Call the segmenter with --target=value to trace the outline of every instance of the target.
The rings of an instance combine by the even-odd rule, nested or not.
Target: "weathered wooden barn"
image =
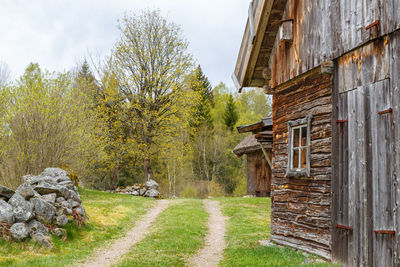
[[[233,78],[240,92],[245,87],[261,87],[267,93],[273,95],[273,130],[271,239],[277,243],[302,249],[342,263],[348,266],[400,266],[400,187],[399,183],[400,159],[400,0],[253,0],[249,8],[249,15]]]
[[[247,161],[247,194],[256,196],[257,197],[263,197],[270,196],[271,188],[271,181],[272,173],[271,169],[272,163],[271,159],[272,153],[272,118],[266,118],[257,123],[236,127],[239,133],[251,133],[246,137],[233,149],[233,153],[239,158],[246,153]]]

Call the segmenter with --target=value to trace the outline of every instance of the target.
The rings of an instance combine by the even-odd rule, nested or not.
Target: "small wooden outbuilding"
[[[273,130],[271,212],[271,241],[305,250],[342,263],[347,266],[400,266],[400,0],[252,0],[249,9],[249,16],[233,77],[234,81],[240,92],[244,87],[260,87],[267,93],[273,95]]]
[[[272,173],[271,169],[272,141],[272,118],[268,118],[250,125],[246,125],[237,127],[238,133],[246,133],[251,132],[248,136],[241,141],[234,149],[233,152],[237,157],[240,157],[246,153],[247,159],[247,194],[259,197],[263,197],[270,196],[271,188],[271,183]]]

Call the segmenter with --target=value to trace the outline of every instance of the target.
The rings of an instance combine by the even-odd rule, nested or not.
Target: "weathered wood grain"
[[[331,76],[319,73],[314,73],[300,81],[299,85],[295,83],[275,95],[273,101],[274,142],[273,151],[272,206],[271,239],[279,243],[284,243],[296,247],[300,244],[307,250],[329,258],[331,241],[331,188],[331,113],[332,109],[331,90]],[[311,152],[310,156],[311,170],[311,178],[302,177],[292,178],[285,177],[288,157],[288,122],[304,118],[308,115],[312,115],[311,128]]]

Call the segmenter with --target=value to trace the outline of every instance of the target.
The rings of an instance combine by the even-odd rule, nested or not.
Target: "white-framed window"
[[[288,122],[288,132],[289,136],[288,141],[288,163],[287,168],[286,177],[290,177],[303,176],[310,177],[310,138],[311,122],[312,116],[308,116],[305,118]]]

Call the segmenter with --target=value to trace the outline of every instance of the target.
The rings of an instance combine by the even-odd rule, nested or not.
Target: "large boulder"
[[[147,191],[146,192],[144,196],[147,197],[154,198],[158,198],[159,196],[159,191],[155,189],[151,189]]]
[[[4,186],[1,186],[0,184],[0,197],[2,197],[8,200],[9,199],[12,197],[15,192],[12,190]]]
[[[51,224],[52,223],[56,213],[56,208],[48,202],[40,198],[32,198],[30,201],[33,203],[36,216],[37,220],[38,220],[43,223],[47,224]]]
[[[158,190],[158,183],[156,181],[149,179],[151,180],[149,180],[145,183],[145,187],[148,189],[153,189]]]
[[[36,232],[31,235],[32,239],[40,245],[47,248],[52,248],[52,244],[51,239],[50,237],[43,234],[39,232],[40,233],[36,233]]]
[[[26,224],[24,223],[16,223],[12,225],[10,229],[10,232],[14,240],[19,241],[20,241],[28,237],[29,235],[29,230]]]
[[[10,199],[8,203],[12,206],[14,215],[15,221],[20,222],[26,222],[33,218],[34,216],[33,208],[33,204],[25,200],[25,198],[18,193],[15,193]]]
[[[61,215],[56,217],[56,221],[57,225],[63,227],[61,226],[65,226],[69,221],[69,218],[68,217],[64,215]]]
[[[139,195],[142,196],[144,196],[147,190],[146,188],[141,188],[139,191]]]
[[[42,199],[54,205],[57,197],[56,193],[52,193],[50,194],[49,194],[41,196]]]
[[[44,235],[49,235],[49,231],[47,227],[45,226],[40,222],[36,220],[33,220],[29,222],[28,227],[29,231],[31,235],[35,233],[40,233]]]
[[[63,176],[68,178],[69,179],[67,175],[68,175],[67,171],[64,170],[60,168],[49,167],[51,168],[47,168],[39,175],[42,176],[47,176],[56,177]]]
[[[14,221],[14,215],[12,206],[8,203],[3,200],[0,199],[0,222],[4,224],[12,224]]]
[[[16,189],[16,193],[18,193],[27,200],[31,199],[30,198],[35,196],[35,192],[33,188],[30,183],[26,182],[22,184]]]
[[[34,190],[40,194],[41,195],[45,195],[53,193],[56,193],[57,197],[63,196],[62,195],[62,194],[59,186],[52,184],[49,183],[45,181],[43,181],[34,187]]]

